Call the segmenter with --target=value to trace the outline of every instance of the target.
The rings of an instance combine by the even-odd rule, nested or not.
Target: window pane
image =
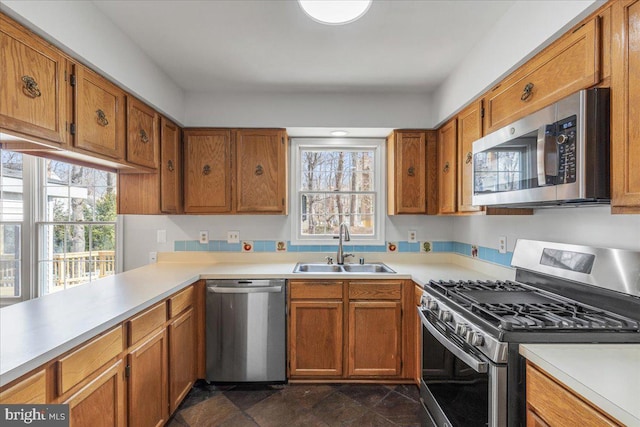
[[[17,224],[0,224],[0,293],[0,297],[21,297],[21,272],[20,268],[21,264],[21,226]]]
[[[320,236],[337,235],[340,223],[346,222],[349,226],[349,230],[352,236],[373,236],[375,229],[374,219],[375,215],[375,194],[362,194],[326,192],[328,193],[303,193],[301,204],[301,234],[307,236]]]
[[[23,221],[23,156],[22,154],[0,149],[1,154],[0,173],[1,171],[0,192],[0,221]]]
[[[373,165],[374,151],[334,151],[312,150],[302,150],[301,155],[301,190],[332,191],[374,191]]]

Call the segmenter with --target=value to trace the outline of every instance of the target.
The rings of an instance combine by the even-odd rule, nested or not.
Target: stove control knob
[[[450,322],[453,318],[451,312],[444,310],[438,314],[439,319],[445,322]]]
[[[457,335],[464,337],[467,331],[468,325],[467,325],[463,323],[458,323],[456,326],[456,327],[455,331]]]
[[[430,310],[435,312],[438,311],[438,305],[436,301],[432,299],[427,301],[427,308]]]
[[[426,295],[423,295],[421,298],[420,304],[422,307],[426,307],[428,302],[430,299],[431,298]]]
[[[467,343],[474,346],[481,346],[484,342],[484,337],[478,333],[473,331],[469,331],[467,334],[466,339]]]

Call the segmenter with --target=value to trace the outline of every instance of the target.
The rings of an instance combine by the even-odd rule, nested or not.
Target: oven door
[[[431,424],[440,427],[488,426],[495,427],[503,427],[507,425],[507,396],[506,392],[507,376],[507,366],[493,363],[478,351],[467,344],[439,321],[429,310],[417,308],[422,323],[421,398],[425,411],[424,417],[427,425]]]

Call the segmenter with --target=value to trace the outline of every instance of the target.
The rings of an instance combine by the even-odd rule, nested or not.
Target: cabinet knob
[[[472,152],[468,152],[466,156],[465,163],[466,164],[470,164],[472,161],[473,157]]]
[[[412,177],[415,176],[415,169],[412,165],[411,167],[409,167],[407,171],[408,175],[408,176]]]
[[[207,165],[204,165],[202,172],[203,175],[209,175],[211,173],[211,169],[210,165],[206,164]]]
[[[109,123],[103,110],[99,109],[97,111],[96,109],[97,120],[98,124],[102,126],[107,126]]]
[[[174,165],[172,160],[168,160],[167,165],[167,169],[171,172],[175,171],[174,170]]]
[[[140,129],[139,134],[140,135],[140,139],[143,143],[147,143],[149,142],[149,138],[145,130],[144,129]]]
[[[523,92],[521,96],[521,100],[524,101],[528,100],[531,96],[532,94],[532,90],[534,86],[534,84],[530,82],[526,84],[523,90]]]
[[[448,161],[446,161],[443,170],[444,173],[448,173],[450,168],[450,165]]]
[[[262,175],[264,172],[263,166],[261,165],[257,165],[254,173],[258,176]]]
[[[33,77],[26,75],[22,77],[23,84],[24,82],[23,93],[32,98],[36,98],[41,96],[41,92],[38,87],[37,83]]]

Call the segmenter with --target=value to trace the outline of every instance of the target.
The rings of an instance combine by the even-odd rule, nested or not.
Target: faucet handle
[[[326,256],[325,259],[327,260],[327,264],[329,265],[333,264],[333,257],[329,256]]]

